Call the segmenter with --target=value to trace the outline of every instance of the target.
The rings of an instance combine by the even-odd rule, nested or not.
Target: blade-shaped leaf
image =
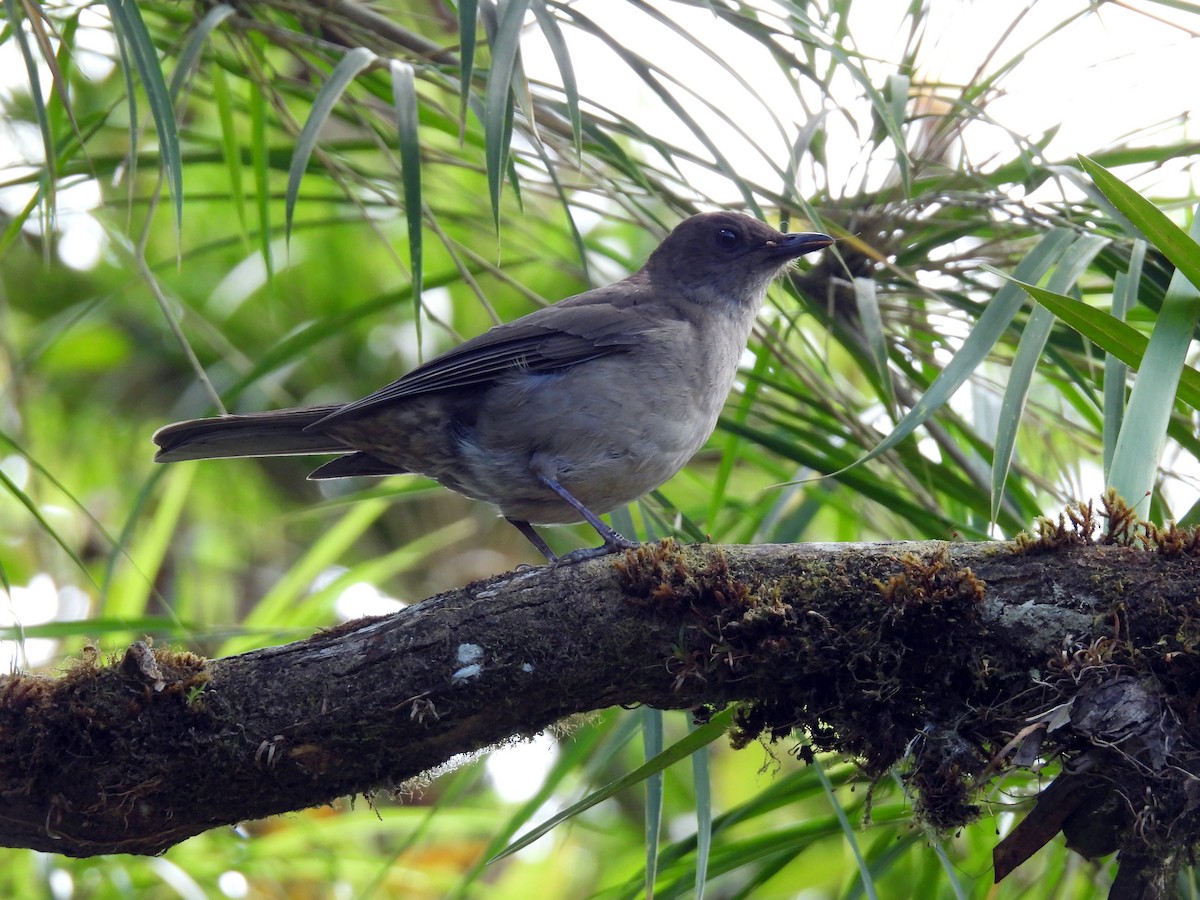
[[[321,573],[336,562],[387,509],[388,500],[380,498],[373,498],[353,505],[341,518],[326,529],[319,540],[310,546],[305,553],[271,588],[258,602],[242,623],[244,630],[269,629],[273,623],[287,620],[287,611],[298,603]],[[258,639],[240,637],[232,639],[222,646],[221,655],[231,655],[255,648],[259,643]]]
[[[221,131],[222,154],[229,181],[229,196],[233,202],[244,241],[248,236],[245,200],[242,178],[242,165],[240,145],[234,123],[234,110],[232,93],[224,70],[219,66],[213,66],[211,73],[211,83]]]
[[[721,150],[708,131],[684,106],[677,91],[672,89],[657,73],[663,71],[634,52],[586,16],[576,7],[571,7],[570,12],[576,25],[592,34],[606,44],[689,130],[711,156],[717,170],[727,177],[738,189],[749,212],[761,219],[766,219],[758,199],[736,167]],[[672,154],[664,153],[664,157],[670,162]]]
[[[198,61],[205,42],[214,29],[225,19],[234,14],[234,8],[226,4],[220,4],[209,10],[193,30],[183,50],[180,54],[169,87],[169,94],[173,103],[177,101],[183,86]]]
[[[1010,468],[1017,434],[1031,383],[1054,322],[1054,315],[1043,307],[1036,305],[1021,335],[1002,400],[992,465],[990,521],[994,523],[998,516],[1006,479]],[[1069,289],[1086,270],[1089,264],[1108,242],[1106,238],[1084,234],[1065,252],[1050,279],[1048,288],[1061,294]]]
[[[662,824],[663,801],[663,772],[659,770],[651,774],[646,780],[645,837],[646,878],[645,883],[647,898],[652,898],[657,874],[657,862]],[[662,752],[664,741],[664,714],[662,710],[646,707],[641,710],[644,757],[648,760],[655,758]]]
[[[1076,299],[1055,293],[1039,287],[1018,282],[1033,298],[1053,312],[1057,317],[1107,353],[1111,354],[1123,363],[1136,371],[1141,367],[1149,341],[1144,335],[1107,313]],[[1200,371],[1186,366],[1182,372],[1177,395],[1180,400],[1200,411]]]
[[[1024,301],[1021,290],[1016,284],[1009,283],[999,288],[959,350],[918,401],[901,420],[887,437],[868,453],[858,460],[856,465],[871,460],[895,446],[910,435],[953,396],[986,357],[1009,325]],[[1073,232],[1065,229],[1054,229],[1045,235],[1014,270],[1013,277],[1021,281],[1029,282],[1039,279],[1061,255],[1074,238]]]
[[[499,227],[501,189],[508,161],[513,99],[512,86],[519,48],[520,34],[529,0],[507,0],[501,11],[492,41],[492,62],[488,77],[484,109],[485,155],[490,197],[495,225]]]
[[[697,834],[695,900],[703,900],[706,891],[708,862],[711,850],[713,825],[712,804],[712,775],[710,763],[710,748],[706,746],[697,750],[692,756],[693,779],[697,822]],[[695,726],[690,725],[693,731]]]
[[[135,534],[132,529],[124,530],[111,558],[111,563],[97,609],[107,616],[131,619],[146,615],[153,599],[158,599],[154,575],[160,571],[169,552],[195,476],[195,467],[179,467],[159,477],[165,488],[158,495],[152,515],[146,516],[138,523],[141,527]],[[115,552],[120,548],[121,558]],[[124,565],[116,565],[123,560]]]
[[[461,99],[460,110],[460,141],[465,128],[465,118],[471,95],[476,41],[478,6],[478,0],[458,0],[458,14],[460,38],[460,95]]]
[[[533,0],[532,7],[537,22],[550,48],[560,75],[567,104],[568,114],[571,124],[576,157],[582,157],[582,117],[580,108],[578,87],[570,54],[562,31],[555,16],[547,7],[544,0]]]
[[[733,719],[734,708],[730,707],[714,716],[711,720],[631,772],[594,792],[587,797],[552,817],[511,844],[493,858],[493,862],[510,855],[531,844],[560,824],[610,797],[685,758],[698,749],[718,739],[725,734]]]
[[[412,65],[394,60],[391,65],[393,97],[396,116],[398,145],[401,161],[404,198],[409,238],[410,262],[412,273],[412,297],[414,308],[414,320],[417,330],[417,346],[421,345],[421,313],[423,270],[422,203],[421,164],[418,125],[419,111]]]
[[[76,565],[80,571],[94,586],[98,587],[91,575],[88,568],[67,539],[46,519],[38,505],[4,471],[0,468],[0,483],[30,514],[38,523],[42,530],[51,537]]]
[[[173,105],[151,37],[135,0],[106,0],[114,26],[129,53],[144,88],[158,135],[162,164],[175,208],[175,224],[177,232],[181,230],[183,210],[182,157]],[[132,109],[134,98],[130,95],[130,105]],[[131,119],[131,130],[135,127]]]
[[[1172,277],[1147,347],[1144,363],[1137,374],[1117,441],[1109,476],[1109,484],[1136,509],[1144,514],[1158,468],[1177,391],[1196,324],[1200,318],[1200,276],[1190,280],[1182,265]],[[1193,255],[1200,275],[1200,249],[1194,241],[1200,237],[1200,215],[1193,218],[1189,248],[1176,246],[1175,251],[1180,259]],[[1156,244],[1159,249],[1170,256],[1166,249]]]
[[[503,824],[493,828],[491,838],[478,859],[463,876],[456,887],[447,893],[447,900],[455,900],[467,896],[469,888],[485,869],[490,858],[501,851],[517,832],[523,828],[568,780],[582,774],[585,778],[609,765],[617,753],[630,741],[640,725],[639,717],[626,715],[614,716],[611,711],[602,715],[598,721],[573,734],[570,739],[559,743],[559,756],[545,776],[539,789],[523,803]]]
[[[271,239],[271,207],[270,164],[267,134],[266,98],[253,82],[248,82],[249,95],[247,102],[250,111],[251,155],[255,184],[260,249],[266,270],[268,291],[273,297],[275,288],[275,272]]]
[[[198,624],[160,616],[124,617],[90,616],[84,619],[57,620],[36,624],[0,627],[0,640],[9,641],[33,638],[56,638],[85,637],[93,639],[115,633],[133,633],[139,635],[150,633],[171,633],[191,639],[202,630]]]
[[[42,139],[46,165],[44,172],[44,189],[42,193],[46,209],[46,215],[50,215],[54,207],[54,185],[55,161],[57,157],[54,137],[41,87],[38,63],[22,24],[22,18],[16,0],[4,0],[4,6],[26,68],[26,74],[29,80],[29,91]],[[44,233],[50,234],[52,230],[47,228]]]
[[[878,377],[885,393],[885,398],[891,409],[894,404],[894,388],[887,362],[888,358],[888,349],[874,280],[867,278],[854,278],[853,285],[856,305],[862,330],[876,368]]]
[[[862,881],[863,890],[868,900],[877,900],[873,878],[859,847],[856,832],[850,823],[845,810],[836,795],[820,760],[816,760],[813,764],[826,796],[832,806],[842,831],[844,842],[854,856]]]
[[[357,75],[375,61],[376,55],[367,48],[357,47],[350,50],[337,65],[314,99],[311,111],[298,136],[290,167],[285,199],[285,235],[290,240],[295,205],[298,198],[300,183],[318,139],[320,131],[337,102]]]
[[[1108,170],[1086,157],[1081,157],[1082,165],[1096,184],[1112,202],[1146,238],[1180,270],[1193,286],[1200,287],[1200,247],[1197,243],[1194,223],[1190,234],[1171,221],[1158,207],[1117,178]]]
[[[1104,383],[1103,466],[1106,478],[1111,470],[1111,465],[1120,428],[1123,421],[1126,401],[1126,380],[1129,366],[1113,353],[1105,353]],[[1124,323],[1127,314],[1137,300],[1137,288],[1140,283],[1147,244],[1142,240],[1135,240],[1127,272],[1118,273],[1114,281],[1112,304],[1112,318]]]

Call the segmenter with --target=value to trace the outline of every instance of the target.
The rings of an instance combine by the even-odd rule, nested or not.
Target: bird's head
[[[700,303],[737,302],[757,307],[769,283],[792,259],[833,244],[833,239],[821,233],[782,233],[756,219],[739,213],[724,211],[697,214],[681,222],[653,252],[644,269],[655,281],[667,279],[693,300]]]

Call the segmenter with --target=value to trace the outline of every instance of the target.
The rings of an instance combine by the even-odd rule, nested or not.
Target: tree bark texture
[[[1005,768],[1061,756],[1068,774],[1055,780],[1070,802],[1049,804],[996,850],[1000,876],[1063,829],[1073,847],[1090,856],[1121,850],[1139,858],[1142,881],[1153,881],[1153,868],[1196,842],[1200,788],[1196,733],[1200,687],[1200,558],[1194,541],[1147,540],[1140,548],[1094,543],[1087,532],[1061,528],[1017,544],[912,543],[678,547],[670,541],[578,565],[511,573],[432,598],[392,616],[354,621],[295,643],[216,660],[135,644],[113,665],[87,657],[58,677],[18,675],[0,679],[0,844],[82,856],[105,853],[154,854],[212,827],[327,803],[340,796],[395,787],[459,754],[541,730],[567,715],[624,704],[707,710],[738,702],[733,744],[806,733],[809,748],[853,754],[873,776],[900,764],[917,813],[937,828],[955,828],[978,815],[973,799]]]

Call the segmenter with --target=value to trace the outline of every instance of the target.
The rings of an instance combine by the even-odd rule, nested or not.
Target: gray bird
[[[310,479],[418,473],[468,497],[491,502],[552,563],[574,562],[637,546],[597,517],[656,488],[680,470],[712,434],[769,283],[796,257],[831,245],[834,239],[819,233],[785,234],[741,213],[715,212],[695,215],[677,225],[637,272],[617,283],[572,296],[466,341],[363,399],[353,403],[193,420],[169,425],[155,433],[156,461],[314,454],[342,454],[311,473]],[[600,547],[578,549],[558,559],[532,525],[573,523],[586,520],[604,540]]]

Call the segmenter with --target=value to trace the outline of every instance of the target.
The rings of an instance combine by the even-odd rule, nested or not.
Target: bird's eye
[[[739,236],[733,229],[727,228],[720,228],[715,235],[715,240],[719,247],[726,250],[731,250],[737,246],[739,242]]]

